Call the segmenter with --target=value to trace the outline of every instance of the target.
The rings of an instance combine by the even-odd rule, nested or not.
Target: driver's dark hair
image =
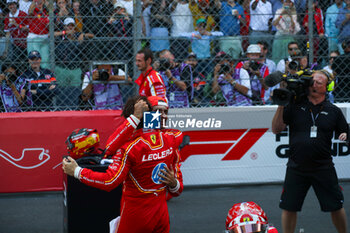
[[[134,113],[134,106],[139,100],[143,100],[147,103],[150,110],[152,109],[152,108],[146,96],[133,96],[128,99],[123,108],[121,116],[122,116],[125,118],[129,117],[130,115]],[[143,127],[143,119],[142,117],[140,123],[137,128],[138,129],[139,129]]]

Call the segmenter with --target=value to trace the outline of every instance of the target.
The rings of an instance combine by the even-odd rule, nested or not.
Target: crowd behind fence
[[[335,75],[336,85],[335,90],[328,93],[329,99],[334,102],[348,102],[350,95],[350,81],[348,75],[350,68],[350,1],[330,0],[251,0],[146,0],[142,1],[130,0],[9,0],[0,4],[0,50],[1,112],[106,109],[120,109],[127,98],[138,93],[135,81],[140,73],[134,62],[136,53],[142,48],[150,48],[155,56],[153,67],[159,71],[166,87],[168,99],[171,107],[203,107],[261,105],[272,104],[271,94],[278,86],[268,87],[264,80],[266,76],[276,71],[284,73],[292,73],[302,69],[325,69]]]

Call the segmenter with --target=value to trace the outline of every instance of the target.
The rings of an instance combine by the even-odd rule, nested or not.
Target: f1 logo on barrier
[[[226,155],[221,160],[240,160],[255,143],[267,132],[268,128],[264,128],[262,129],[249,129],[227,130],[187,131],[182,134],[190,136],[190,143],[181,150],[181,156],[183,162],[189,157],[195,155],[222,154]]]

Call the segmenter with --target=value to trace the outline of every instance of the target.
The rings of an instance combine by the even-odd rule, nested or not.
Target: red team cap
[[[164,107],[168,108],[168,105],[165,99],[159,96],[148,96],[147,98],[152,107],[159,106],[166,106]]]
[[[265,233],[269,232],[268,228],[269,226],[267,217],[265,213],[260,206],[253,202],[244,202],[235,204],[229,211],[226,220],[226,233],[252,233],[254,232]]]

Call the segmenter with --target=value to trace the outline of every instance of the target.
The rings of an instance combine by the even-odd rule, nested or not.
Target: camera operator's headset
[[[327,92],[329,92],[334,91],[335,87],[335,83],[333,74],[329,73],[327,70],[321,69],[323,70],[317,70],[326,76],[328,81],[327,80],[327,84],[326,88]]]

